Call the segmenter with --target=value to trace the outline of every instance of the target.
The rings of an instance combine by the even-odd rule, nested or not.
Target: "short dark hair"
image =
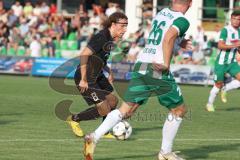
[[[125,19],[128,20],[128,18],[124,13],[120,12],[116,12],[112,14],[111,14],[108,18],[103,24],[104,28],[108,28],[111,27],[112,23],[116,23],[117,22],[121,19]]]
[[[233,16],[240,16],[240,10],[237,10],[233,11],[234,12],[230,15]]]

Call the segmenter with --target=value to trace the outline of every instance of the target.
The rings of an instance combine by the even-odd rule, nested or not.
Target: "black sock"
[[[102,121],[104,121],[105,120],[107,116],[103,116]]]
[[[77,122],[82,121],[94,120],[100,117],[100,114],[98,112],[97,107],[92,107],[88,109],[72,116],[72,120]]]

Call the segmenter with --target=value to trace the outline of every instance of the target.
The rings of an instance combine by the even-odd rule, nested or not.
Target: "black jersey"
[[[89,55],[87,66],[87,80],[92,82],[96,80],[99,75],[103,73],[102,72],[103,68],[106,66],[111,50],[113,46],[113,38],[112,38],[109,30],[107,29],[103,29],[93,36],[88,43],[87,47],[91,50],[92,50],[93,53],[90,57]],[[81,72],[78,66],[77,71]],[[82,75],[79,72],[80,76]]]
[[[93,51],[93,56],[92,54],[91,58],[97,56],[98,59],[99,57],[101,61],[106,65],[108,57],[109,57],[111,49],[112,49],[113,39],[111,36],[109,29],[105,29],[98,32],[98,33],[91,38],[87,46],[87,47]]]

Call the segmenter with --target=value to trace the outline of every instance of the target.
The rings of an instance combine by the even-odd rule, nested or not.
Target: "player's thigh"
[[[111,92],[113,92],[113,90],[114,90],[112,85],[110,84],[108,80],[105,76],[104,74],[100,74],[102,75],[98,75],[100,76],[98,77],[96,82],[101,89],[104,90]]]
[[[184,102],[180,87],[177,85],[175,81],[169,81],[170,86],[171,84],[171,89],[168,93],[158,96],[159,103],[164,106],[168,108],[169,110],[179,107],[177,106],[181,106]]]
[[[151,97],[155,97],[155,96],[157,97],[165,94],[171,91],[172,89],[171,80],[169,83],[168,78],[159,79],[151,77],[147,77],[145,80],[145,83],[147,83],[150,91],[151,91]],[[169,79],[173,80],[175,79],[171,78]]]
[[[232,63],[230,67],[229,72],[231,76],[236,78],[236,79],[240,80],[240,66],[237,62],[233,62],[235,63]]]
[[[112,85],[110,84],[108,80],[105,76],[106,75],[102,74],[97,78],[97,82],[96,82],[100,88],[104,91],[108,91],[109,93],[110,94],[106,95],[106,99],[109,104],[112,108],[115,108],[116,107],[118,103],[118,99],[113,93],[114,90]]]
[[[219,64],[215,65],[214,72],[214,81],[217,82],[223,82],[224,81],[224,77],[226,72],[227,66],[225,65],[217,65]]]
[[[129,83],[126,91],[123,96],[123,100],[126,102],[135,103],[140,105],[146,103],[151,94],[149,90],[149,88],[147,84],[145,83],[144,78],[145,75],[142,75],[138,73],[133,73],[132,78]]]
[[[182,119],[187,112],[187,109],[184,103],[183,103],[179,105],[174,108],[171,108],[170,111],[172,114],[178,117],[182,117]]]
[[[106,96],[106,100],[112,109],[116,108],[117,104],[118,104],[118,100],[117,95],[116,97],[112,91],[110,94]]]

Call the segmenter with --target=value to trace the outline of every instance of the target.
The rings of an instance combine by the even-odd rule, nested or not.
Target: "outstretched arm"
[[[172,27],[170,27],[168,31],[167,30],[165,37],[164,35],[163,44],[163,52],[164,62],[164,66],[167,68],[165,69],[169,69],[173,50],[175,41],[178,35],[178,32],[176,28]]]
[[[81,67],[80,65],[81,75],[81,80],[79,84],[79,86],[81,90],[82,93],[86,91],[88,88],[87,77],[86,73],[87,75],[87,64],[89,56],[93,54],[92,50],[87,47],[81,52],[80,57],[80,63]]]

